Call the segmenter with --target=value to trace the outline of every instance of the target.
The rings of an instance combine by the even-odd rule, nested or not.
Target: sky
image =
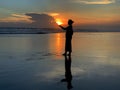
[[[56,21],[60,21],[65,25],[67,24],[67,20],[70,19],[71,19],[75,22],[74,25],[77,28],[97,29],[103,29],[101,28],[108,29],[114,28],[119,29],[120,25],[120,17],[119,19],[120,13],[120,0],[0,0],[0,27],[7,26],[16,26],[16,25],[20,26],[24,26],[29,27],[29,26],[38,27],[48,27],[46,28],[53,27],[57,27]]]

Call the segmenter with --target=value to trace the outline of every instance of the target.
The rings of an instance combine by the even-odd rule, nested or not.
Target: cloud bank
[[[90,0],[92,1],[88,0],[74,0],[73,2],[77,3],[90,4],[108,4],[115,3],[115,0]]]
[[[28,13],[25,15],[32,17],[31,19],[33,22],[31,24],[32,26],[37,27],[55,27],[56,24],[54,18],[53,17],[46,14],[42,14],[32,13]]]
[[[47,14],[43,14],[33,13],[27,13],[23,15],[15,14],[13,14],[9,17],[0,19],[0,27],[28,27],[43,28],[53,28],[57,25],[53,17]]]
[[[29,19],[32,17],[21,14],[12,14],[8,17],[4,18],[0,18],[0,22],[18,22],[31,23],[33,21]]]

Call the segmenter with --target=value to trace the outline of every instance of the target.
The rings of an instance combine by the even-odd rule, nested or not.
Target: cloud
[[[32,26],[37,27],[45,27],[43,28],[48,27],[55,27],[56,25],[54,18],[52,16],[45,14],[29,13],[28,13],[25,15],[32,17],[31,19],[33,22],[31,24]]]
[[[13,14],[10,16],[6,18],[1,18],[0,21],[0,27],[28,27],[43,28],[52,28],[56,27],[57,24],[56,23],[53,17],[47,14],[43,14],[33,13],[27,13],[22,15],[20,14]]]
[[[92,1],[88,0],[74,0],[73,2],[77,3],[90,4],[108,4],[115,3],[115,0],[90,0]]]
[[[0,22],[16,22],[20,23],[18,22],[30,23],[33,21],[29,19],[32,17],[20,14],[11,14],[11,16],[4,18],[0,18]]]
[[[57,12],[42,12],[45,14],[53,17],[56,16],[61,15]],[[38,12],[38,14],[39,14],[39,13]]]

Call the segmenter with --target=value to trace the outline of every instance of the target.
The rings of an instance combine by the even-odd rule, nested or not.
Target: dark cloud
[[[30,23],[26,23],[20,22],[0,22],[0,27],[28,27],[41,28],[53,28],[57,26],[57,23],[56,25],[55,21],[53,17],[46,14],[42,14],[32,13],[27,13],[24,15],[32,17],[28,19],[30,19],[34,22]]]
[[[46,14],[40,14],[32,13],[28,13],[25,15],[33,17],[30,19],[34,22],[31,23],[32,26],[37,27],[55,27],[56,25],[55,21],[53,17]]]

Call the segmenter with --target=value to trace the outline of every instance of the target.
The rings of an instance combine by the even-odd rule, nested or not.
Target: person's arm
[[[60,24],[59,27],[60,27],[64,30],[65,30],[67,29],[62,26]]]

